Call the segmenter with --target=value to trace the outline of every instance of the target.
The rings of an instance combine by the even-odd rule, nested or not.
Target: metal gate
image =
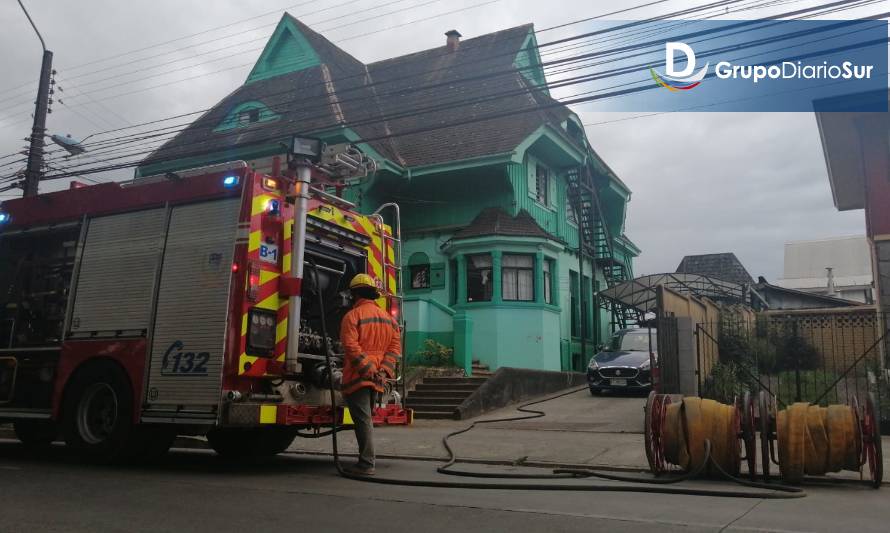
[[[679,349],[678,322],[675,316],[657,318],[657,344],[658,356],[657,360],[658,380],[656,387],[658,392],[666,394],[680,394],[680,372]]]
[[[228,199],[176,207],[171,210],[168,234],[164,252],[151,345],[149,376],[146,392],[146,404],[153,409],[212,413],[219,402],[224,353],[230,282],[240,199]]]
[[[880,409],[890,399],[887,368],[882,349],[890,339],[887,323],[873,307],[816,312],[762,313],[752,322],[747,323],[724,319],[713,327],[697,326],[697,337],[715,341],[719,347],[719,364],[707,373],[700,368],[703,384],[700,395],[723,401],[731,401],[732,397],[748,391],[763,390],[776,397],[780,407],[797,402],[808,402],[814,404],[863,404],[869,395],[874,395],[879,410],[884,418],[890,417],[890,409]]]

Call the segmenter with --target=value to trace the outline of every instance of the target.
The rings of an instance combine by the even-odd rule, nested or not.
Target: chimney
[[[461,34],[456,30],[453,29],[445,33],[446,37],[446,46],[450,52],[454,52],[459,49],[460,44],[460,40]]]
[[[826,267],[827,275],[827,296],[837,297],[837,293],[833,271],[833,267]]]

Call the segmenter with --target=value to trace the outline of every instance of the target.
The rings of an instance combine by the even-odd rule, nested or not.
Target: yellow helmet
[[[371,288],[376,290],[377,286],[373,278],[369,275],[364,273],[360,273],[355,276],[351,281],[349,285],[349,289],[353,289],[361,287],[366,287]]]

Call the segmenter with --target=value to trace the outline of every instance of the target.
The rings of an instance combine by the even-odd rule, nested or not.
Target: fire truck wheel
[[[77,450],[97,459],[109,460],[122,458],[134,451],[134,429],[132,421],[132,391],[127,377],[121,368],[111,363],[97,363],[78,371],[72,380],[65,395],[65,409],[63,417],[63,430],[67,444]]]
[[[220,456],[232,459],[239,458],[256,458],[273,456],[286,450],[296,437],[297,429],[284,427],[234,429],[226,428],[214,430],[208,433],[207,438],[210,445]]]
[[[13,428],[17,437],[26,447],[33,448],[40,448],[47,447],[58,435],[58,427],[54,421],[38,420],[21,420],[13,423]]]

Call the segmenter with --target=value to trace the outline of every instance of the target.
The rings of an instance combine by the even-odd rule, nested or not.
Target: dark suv
[[[645,329],[625,329],[614,333],[606,347],[590,359],[587,374],[588,384],[593,395],[609,390],[646,391],[651,390],[651,364],[657,360],[657,330],[651,330]]]

